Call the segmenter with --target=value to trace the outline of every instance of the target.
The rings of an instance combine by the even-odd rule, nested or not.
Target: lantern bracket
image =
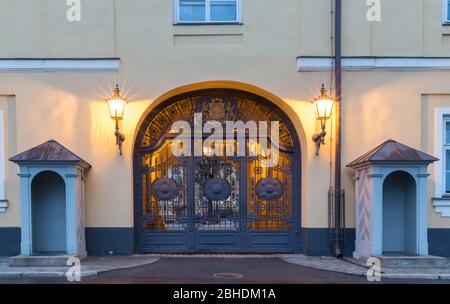
[[[113,91],[113,95],[106,99],[110,113],[111,119],[115,120],[115,130],[114,134],[116,138],[116,144],[119,148],[120,155],[122,155],[122,145],[125,140],[125,136],[120,130],[120,126],[119,122],[123,119],[124,111],[127,100],[123,97],[120,89],[117,83]]]
[[[316,146],[316,155],[319,155],[320,146],[325,144],[325,138],[327,134],[326,129],[326,124],[327,120],[331,118],[334,100],[327,95],[327,91],[323,83],[320,92],[320,96],[314,99],[313,102],[315,106],[316,114],[316,119],[320,121],[321,132],[313,135],[312,139]]]
[[[119,150],[119,154],[122,155],[122,145],[125,140],[125,136],[121,131],[120,133],[119,122],[121,120],[117,119],[116,120],[116,129],[114,134],[116,138],[116,145],[118,146]]]

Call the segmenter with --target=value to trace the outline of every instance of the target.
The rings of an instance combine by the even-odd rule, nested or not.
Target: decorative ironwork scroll
[[[183,120],[184,121],[193,122],[194,113],[199,112],[203,113],[203,118],[204,122],[211,120],[223,122],[228,121],[241,121],[245,122],[252,121],[265,121],[270,122],[275,121],[279,121],[279,129],[280,145],[286,148],[293,148],[293,141],[288,127],[285,122],[276,111],[261,102],[254,96],[243,93],[240,94],[236,92],[227,94],[223,92],[217,93],[212,92],[211,93],[200,93],[187,97],[181,97],[165,108],[160,111],[153,119],[148,121],[148,126],[145,131],[141,144],[142,147],[152,147],[159,142],[162,136],[170,132],[171,125],[175,121]]]

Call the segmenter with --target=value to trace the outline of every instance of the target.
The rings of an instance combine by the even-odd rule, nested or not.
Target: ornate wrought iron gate
[[[292,126],[287,118],[276,108],[260,97],[238,91],[224,90],[197,91],[185,96],[178,96],[150,114],[139,133],[134,156],[135,200],[135,242],[136,252],[294,252],[299,250],[300,204],[300,153],[297,139],[291,135]],[[192,121],[195,112],[202,112],[205,120],[260,121],[280,121],[280,150],[278,166],[272,167],[265,166],[265,157],[259,153],[255,156],[227,157],[223,156],[175,157],[170,149],[174,137],[169,128],[175,120]],[[245,146],[249,149],[250,142],[247,138]],[[231,143],[223,141],[222,146]]]

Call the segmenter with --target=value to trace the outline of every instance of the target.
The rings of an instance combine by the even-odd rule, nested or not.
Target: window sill
[[[442,34],[443,36],[447,36],[450,35],[450,24],[446,25],[448,26],[443,26],[442,29]]]
[[[241,22],[177,22],[172,24],[175,26],[202,26],[215,25],[213,26],[220,25],[243,25],[243,23]]]
[[[0,213],[6,213],[6,211],[8,207],[8,202],[9,204],[8,200],[0,200]]]
[[[243,36],[243,28],[242,24],[235,23],[223,24],[204,23],[196,24],[176,23],[178,24],[174,24],[173,30],[174,40],[178,36],[190,36],[194,35],[196,36],[200,35],[209,36],[221,36],[238,35]]]
[[[444,197],[434,198],[432,200],[433,205],[435,213],[440,213],[442,217],[449,218],[450,218],[450,196],[442,196]]]

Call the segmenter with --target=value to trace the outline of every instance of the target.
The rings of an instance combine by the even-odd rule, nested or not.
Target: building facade
[[[312,101],[319,93],[323,82],[332,96],[334,85],[334,0],[284,0],[276,3],[266,0],[132,0],[61,1],[57,0],[1,0],[0,5],[0,235],[0,256],[23,253],[25,226],[34,246],[27,249],[32,253],[42,246],[47,252],[65,250],[63,237],[51,234],[60,227],[84,230],[87,254],[126,254],[153,252],[299,252],[310,255],[331,255],[329,190],[334,184],[336,114],[327,122],[325,142],[317,156],[313,135],[321,131]],[[381,251],[412,251],[417,254],[450,255],[450,0],[379,0],[369,5],[363,0],[345,0],[343,4],[342,35],[342,186],[345,190],[344,254],[351,255],[362,237],[374,242],[376,227],[395,230],[395,238],[385,235],[385,242],[414,243],[414,249],[390,247],[379,237]],[[172,123],[179,120],[189,121],[197,111],[214,120],[280,121],[280,166],[270,169],[261,165],[261,156],[220,159],[188,157],[177,158],[167,151]],[[82,172],[62,173],[49,167],[45,176],[22,171],[24,163],[29,168],[56,165],[48,155],[26,160],[20,168],[8,159],[52,139],[71,152],[92,166],[78,183],[77,202],[85,201],[78,211],[80,219],[69,226],[50,204],[45,208],[32,202],[62,200],[69,195],[68,181]],[[411,159],[384,159],[394,170],[377,169],[377,160],[349,169],[345,165],[390,139],[396,140],[401,150],[422,152],[439,160],[417,166]],[[120,156],[115,143],[114,126],[105,99],[110,96],[117,82],[128,100],[120,127],[125,136]],[[368,182],[367,192],[382,197],[374,205],[391,203],[391,213],[378,217],[375,208],[361,209],[361,178],[379,179],[379,184]],[[408,213],[409,203],[423,197],[423,204]],[[39,190],[39,183],[55,185],[56,192]],[[375,222],[365,234],[362,219],[366,217]],[[74,160],[64,158],[70,165],[58,163],[59,168],[78,167]],[[24,217],[24,199],[30,196],[29,216]],[[59,246],[48,242],[48,238],[61,240]],[[47,172],[54,172],[64,178],[60,180]],[[51,223],[53,228],[45,230],[45,223]],[[397,219],[401,226],[391,226]]]

